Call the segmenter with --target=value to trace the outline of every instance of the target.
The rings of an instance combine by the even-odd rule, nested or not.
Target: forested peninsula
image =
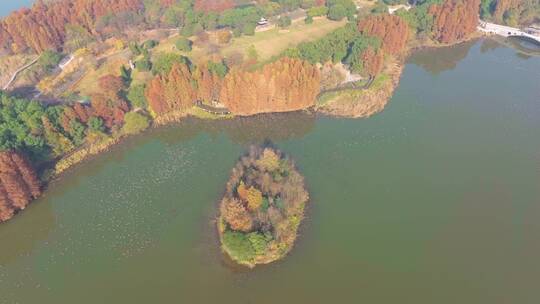
[[[31,8],[18,10],[0,21],[0,83],[3,89],[0,93],[0,150],[3,156],[0,174],[0,221],[7,220],[38,196],[46,183],[86,157],[106,150],[126,136],[139,133],[150,127],[178,121],[190,115],[205,119],[222,119],[266,113],[302,110],[342,117],[367,117],[383,110],[398,84],[406,56],[414,49],[427,46],[446,46],[476,37],[479,17],[510,25],[536,23],[540,6],[537,1],[487,0],[416,0],[413,5],[391,10],[389,6],[408,2],[397,0],[363,1],[341,0],[225,0],[38,0]]]
[[[304,180],[295,167],[293,162],[279,151],[270,147],[258,147],[252,146],[247,154],[240,159],[234,168],[227,184],[225,194],[220,205],[220,214],[217,224],[223,251],[233,260],[242,265],[253,267],[258,264],[267,264],[280,259],[290,252],[296,239],[298,228],[304,216],[305,205],[309,199],[309,195],[305,189]]]

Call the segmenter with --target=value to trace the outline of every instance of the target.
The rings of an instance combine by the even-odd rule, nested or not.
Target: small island
[[[245,156],[241,157],[232,171],[224,196],[220,204],[220,213],[217,223],[222,250],[236,263],[252,268],[259,264],[267,264],[285,257],[291,250],[297,237],[297,230],[304,216],[305,205],[308,201],[309,195],[305,188],[304,179],[297,170],[292,160],[286,157],[278,150],[268,147],[257,147],[253,146]]]

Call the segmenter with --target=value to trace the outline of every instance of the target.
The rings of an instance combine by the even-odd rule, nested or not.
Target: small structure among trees
[[[218,229],[223,250],[236,262],[249,267],[253,267],[258,264],[266,264],[283,258],[292,248],[296,239],[298,228],[304,216],[304,209],[309,197],[304,184],[304,179],[296,169],[293,162],[279,151],[268,147],[263,148],[252,146],[246,155],[242,157],[234,168],[226,188],[226,192],[221,202],[218,223]]]

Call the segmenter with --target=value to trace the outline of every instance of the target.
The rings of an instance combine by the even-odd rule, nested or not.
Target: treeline
[[[269,17],[301,7],[316,13],[317,8],[334,20],[339,20],[345,17],[352,18],[357,9],[351,0],[286,0],[267,1],[235,7],[234,0],[57,0],[49,1],[39,0],[29,9],[22,9],[11,14],[0,22],[0,50],[4,53],[19,53],[25,51],[40,53],[46,50],[61,50],[66,44],[72,49],[83,47],[90,43],[114,36],[123,35],[127,28],[144,29],[166,27],[179,27],[183,36],[190,36],[204,31],[227,27],[237,36],[244,34],[253,35],[258,21],[263,16]],[[310,14],[310,18],[317,15]]]
[[[243,68],[235,67],[226,74],[218,71],[226,72],[226,68],[211,62],[195,67],[191,64],[180,62],[175,63],[163,73],[156,76],[148,85],[145,94],[150,108],[155,114],[160,115],[173,111],[182,111],[194,106],[197,101],[208,103],[218,101],[228,108],[231,112],[237,115],[250,115],[258,113],[291,111],[303,109],[312,106],[319,91],[320,76],[318,68],[304,61],[287,58],[283,58],[254,71],[248,71]]]
[[[99,20],[106,16],[123,16],[128,19],[130,14],[136,14],[143,10],[142,0],[59,0],[46,3],[42,0],[38,0],[30,9],[22,9],[11,14],[0,22],[0,50],[17,53],[29,49],[39,53],[49,49],[57,49],[61,48],[66,39],[70,27],[75,31],[81,31],[88,34],[99,35],[99,30],[105,31],[104,27],[99,29]]]
[[[540,1],[536,0],[481,0],[481,14],[482,18],[512,26],[526,25],[532,23],[540,21]]]
[[[442,43],[451,43],[465,39],[476,30],[480,5],[479,0],[425,0],[419,2],[409,11],[402,9],[391,15],[387,13],[386,9],[380,10],[377,6],[372,13],[359,19],[356,25],[350,24],[343,28],[337,30],[318,40],[301,44],[286,51],[284,55],[305,60],[313,64],[331,61],[335,63],[342,62],[349,65],[352,71],[366,75],[376,75],[382,70],[384,55],[400,56],[406,49],[408,42],[412,39],[430,39]]]

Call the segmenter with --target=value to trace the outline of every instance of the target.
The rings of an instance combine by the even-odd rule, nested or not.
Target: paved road
[[[540,36],[533,35],[524,31],[520,29],[502,25],[481,21],[477,29],[482,32],[500,35],[505,37],[514,36],[519,36],[528,38],[540,43]]]

